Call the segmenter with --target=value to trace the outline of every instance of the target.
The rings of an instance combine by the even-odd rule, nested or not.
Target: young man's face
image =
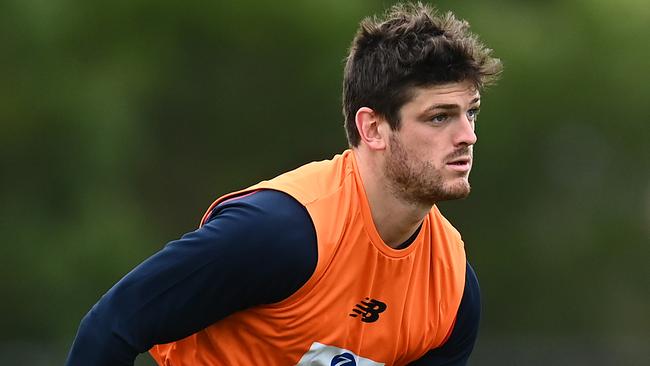
[[[384,170],[389,186],[395,194],[411,203],[421,205],[431,205],[439,201],[466,197],[470,193],[469,175],[472,164],[472,149],[477,140],[475,132],[475,122],[480,103],[480,94],[471,82],[462,82],[426,87],[416,88],[412,99],[400,108],[400,129],[391,131],[387,149]]]

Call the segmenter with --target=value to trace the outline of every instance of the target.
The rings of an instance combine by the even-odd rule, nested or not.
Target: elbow
[[[115,325],[120,322],[119,312],[114,309],[109,302],[104,302],[105,299],[101,299],[82,319],[71,348],[65,366],[88,365],[133,365],[135,358],[139,352],[132,345],[125,341],[126,338],[114,331]]]

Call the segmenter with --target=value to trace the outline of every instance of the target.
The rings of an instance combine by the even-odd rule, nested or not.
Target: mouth
[[[464,172],[468,171],[471,167],[471,158],[469,157],[461,157],[450,161],[445,164],[450,168],[455,171]]]

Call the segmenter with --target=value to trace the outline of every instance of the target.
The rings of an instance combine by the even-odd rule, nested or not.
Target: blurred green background
[[[62,365],[81,317],[115,281],[166,243],[195,228],[205,208],[215,197],[314,160],[326,159],[347,147],[339,108],[343,60],[360,18],[384,10],[391,1],[142,1],[5,0],[0,3],[0,222],[1,238],[0,365]],[[650,356],[650,152],[648,148],[650,110],[646,105],[650,92],[650,7],[645,0],[497,1],[438,1],[437,6],[463,17],[505,63],[502,81],[484,93],[471,198],[442,204],[442,210],[463,233],[469,257],[480,276],[484,302],[483,324],[471,365],[647,365]],[[143,356],[137,364],[151,364]]]

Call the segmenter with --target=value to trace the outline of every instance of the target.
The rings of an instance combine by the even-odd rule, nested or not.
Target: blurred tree
[[[271,2],[255,1],[224,2],[118,1],[97,3],[60,0],[8,0],[0,3],[0,169],[0,225],[3,257],[0,312],[0,364],[60,364],[83,313],[122,275],[165,243],[192,229],[213,197],[313,160],[327,158],[346,147],[340,111],[340,86],[343,61],[359,20],[388,6],[384,1]],[[485,92],[473,178],[474,193],[468,200],[440,205],[462,232],[484,289],[485,317],[474,364],[500,364],[513,357],[523,364],[641,364],[650,357],[646,345],[650,341],[648,243],[650,236],[649,111],[642,106],[650,92],[650,75],[646,66],[650,51],[642,39],[650,34],[650,8],[642,1],[491,1],[476,3],[441,1],[436,4],[469,20],[476,31],[506,63],[501,84]],[[556,362],[540,362],[541,353],[556,353]]]

